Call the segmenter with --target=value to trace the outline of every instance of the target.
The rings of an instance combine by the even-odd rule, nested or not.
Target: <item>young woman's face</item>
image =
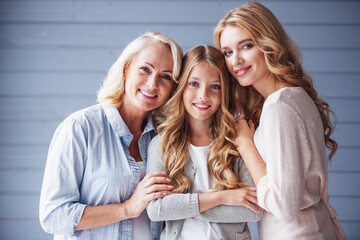
[[[185,108],[188,114],[191,121],[195,120],[206,121],[212,121],[212,117],[219,107],[221,100],[221,81],[220,76],[216,69],[208,63],[204,61],[194,67],[191,72],[187,81],[187,85],[185,88],[183,95],[183,100]]]
[[[270,76],[271,74],[266,64],[264,55],[256,45],[254,41],[252,40],[244,29],[238,26],[228,25],[223,31],[220,38],[221,49],[224,54],[227,67],[229,71],[232,75],[238,81],[241,86],[248,86],[253,85],[257,89],[258,85]]]
[[[125,105],[130,109],[140,111],[145,113],[161,106],[169,97],[173,89],[174,83],[172,75],[173,63],[171,50],[163,44],[159,42],[148,42],[131,61],[126,69],[124,74],[125,84],[125,93],[123,103]]]

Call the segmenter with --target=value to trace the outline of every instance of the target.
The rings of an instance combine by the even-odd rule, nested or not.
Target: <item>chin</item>
[[[252,82],[246,81],[237,80],[238,83],[243,87],[247,87],[252,85]]]

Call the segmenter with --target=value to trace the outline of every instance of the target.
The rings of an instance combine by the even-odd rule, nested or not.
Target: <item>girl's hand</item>
[[[256,187],[245,187],[241,188],[221,191],[222,195],[222,203],[225,205],[229,205],[244,206],[257,213],[259,213],[259,210],[252,204],[258,204],[257,199]]]
[[[135,190],[130,199],[126,201],[128,214],[133,218],[138,217],[144,210],[147,206],[149,202],[155,199],[163,197],[171,193],[171,190],[175,187],[169,183],[171,183],[170,179],[166,177],[166,173],[158,171],[159,172],[154,172],[148,173],[138,185]]]
[[[235,124],[235,129],[237,133],[237,137],[236,137],[235,141],[237,145],[237,148],[240,154],[242,154],[242,151],[248,148],[249,144],[254,144],[253,141],[254,134],[255,132],[255,128],[254,124],[251,120],[248,122],[245,120],[240,118],[240,119],[237,120]]]

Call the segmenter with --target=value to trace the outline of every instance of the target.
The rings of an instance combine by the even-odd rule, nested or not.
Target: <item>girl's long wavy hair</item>
[[[106,107],[109,106],[113,106],[118,108],[121,106],[125,92],[124,72],[131,62],[133,58],[137,55],[146,44],[153,41],[157,41],[166,46],[171,50],[173,63],[172,75],[175,83],[177,83],[181,68],[181,64],[183,53],[181,48],[174,40],[162,33],[158,32],[147,32],[137,38],[127,45],[119,57],[111,67],[100,89],[97,94],[97,101]],[[154,125],[163,121],[162,111],[160,107],[148,113],[152,118]]]
[[[233,95],[236,91],[238,83],[234,81],[230,81],[230,77],[226,67],[222,53],[214,47],[207,45],[192,48],[183,58],[183,64],[179,79],[179,83],[172,97],[164,106],[164,114],[168,119],[158,127],[158,132],[162,135],[161,150],[164,161],[164,167],[167,174],[176,188],[173,192],[180,192],[189,191],[192,184],[184,172],[184,167],[189,158],[189,126],[187,113],[184,106],[183,99],[183,94],[185,89],[188,84],[188,79],[194,67],[205,61],[218,71],[221,82],[221,103],[218,110],[214,113],[212,125],[209,130],[209,133],[212,143],[208,159],[208,170],[215,183],[215,187],[212,191],[224,189],[233,189],[241,186],[233,172],[233,159],[239,155],[236,149],[234,141],[236,134],[234,126],[234,113],[237,108],[232,101]]]
[[[271,11],[257,2],[250,2],[241,7],[230,10],[220,21],[215,28],[214,33],[214,39],[218,48],[221,49],[220,37],[223,31],[228,25],[239,26],[245,30],[264,54],[267,66],[271,73],[275,75],[277,79],[303,88],[313,100],[320,114],[324,130],[325,144],[330,151],[329,162],[337,150],[338,144],[331,137],[335,128],[336,116],[327,103],[319,97],[313,85],[313,80],[303,69],[301,65],[301,53],[296,45],[287,34],[280,23]],[[236,95],[244,113],[247,119],[253,120],[256,126],[258,125],[264,99],[252,86],[247,87],[241,87],[241,92]]]

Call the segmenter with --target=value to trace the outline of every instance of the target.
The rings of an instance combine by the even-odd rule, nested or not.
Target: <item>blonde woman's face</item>
[[[221,102],[221,80],[219,74],[215,68],[206,62],[202,62],[193,68],[189,76],[183,95],[183,102],[186,110],[189,116],[190,122],[195,121],[206,121],[210,124],[213,116],[218,109]]]
[[[171,50],[166,46],[159,42],[149,42],[142,48],[138,54],[134,57],[125,71],[125,93],[123,101],[123,106],[125,106],[132,111],[140,111],[145,113],[161,106],[169,97],[173,89],[174,83],[172,75],[173,63]]]
[[[224,54],[227,67],[230,72],[234,78],[238,81],[241,86],[248,86],[253,85],[257,90],[271,75],[271,74],[266,64],[264,55],[244,29],[238,26],[229,25],[226,26],[221,35],[220,40],[221,50]]]

